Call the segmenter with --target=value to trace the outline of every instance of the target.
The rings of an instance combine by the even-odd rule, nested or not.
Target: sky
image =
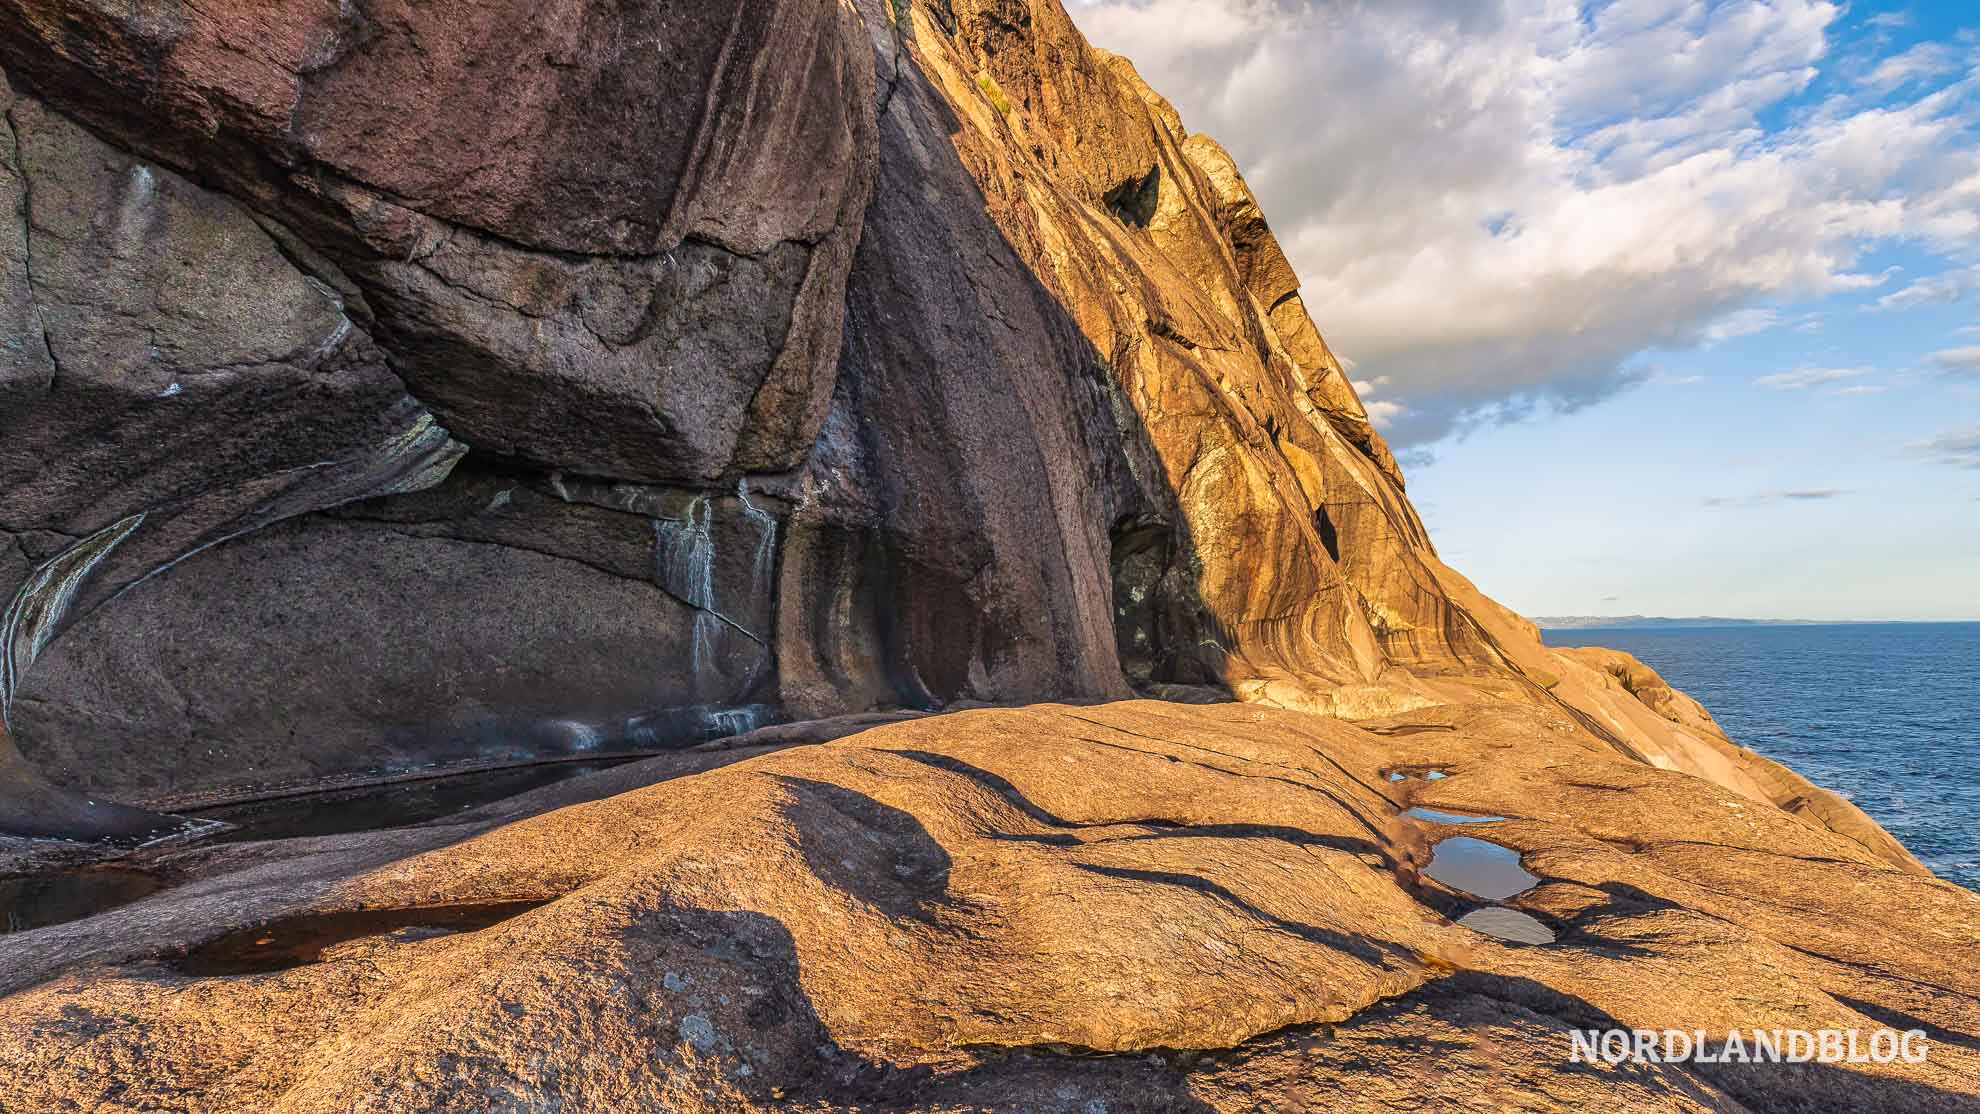
[[[1526,615],[1703,615],[1830,619],[1980,619],[1980,0],[1845,3],[1810,0],[1072,0],[1068,8],[1093,42],[1127,56],[1193,129],[1220,139],[1237,160],[1303,280],[1302,297],[1403,462],[1411,494],[1445,560]]]

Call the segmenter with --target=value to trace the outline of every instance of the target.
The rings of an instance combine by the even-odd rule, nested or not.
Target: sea
[[[1631,653],[1706,706],[1732,739],[1851,799],[1941,877],[1980,891],[1980,622],[1696,627],[1550,629],[1542,632],[1549,646],[1608,646]]]

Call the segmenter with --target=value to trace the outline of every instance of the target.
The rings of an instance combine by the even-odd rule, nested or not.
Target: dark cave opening
[[[1103,196],[1103,202],[1116,217],[1132,227],[1145,228],[1154,216],[1159,198],[1160,165],[1152,165],[1145,175],[1129,178],[1114,187]]]
[[[1338,564],[1340,560],[1339,539],[1337,530],[1325,506],[1321,506],[1314,510],[1314,524],[1322,543],[1330,558]]]
[[[1161,583],[1169,567],[1174,546],[1172,533],[1165,523],[1130,520],[1116,526],[1111,534],[1111,557],[1114,624],[1118,659],[1130,683],[1138,687],[1166,678],[1164,639],[1159,602]]]

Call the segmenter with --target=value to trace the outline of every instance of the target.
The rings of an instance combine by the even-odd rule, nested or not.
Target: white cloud
[[[1778,328],[1787,328],[1804,333],[1820,331],[1823,325],[1823,315],[1817,312],[1807,312],[1791,317],[1772,307],[1746,307],[1732,312],[1711,323],[1702,333],[1702,340],[1709,345],[1737,337],[1761,333]]]
[[[1849,397],[1870,396],[1885,393],[1889,388],[1885,385],[1876,385],[1860,384],[1829,390],[1827,394],[1840,397]]]
[[[1769,491],[1742,496],[1719,496],[1706,498],[1703,502],[1706,507],[1748,507],[1772,504],[1788,504],[1830,501],[1847,493],[1839,489],[1798,489]]]
[[[1386,430],[1393,427],[1396,421],[1408,413],[1406,408],[1395,402],[1383,400],[1364,400],[1364,407],[1371,423],[1379,430]]]
[[[1868,368],[1814,368],[1810,367],[1765,375],[1753,380],[1754,385],[1777,390],[1799,390],[1862,375]]]
[[[1933,353],[1930,359],[1948,374],[1963,376],[1980,376],[1980,346],[1964,346],[1940,350]]]
[[[1878,299],[1874,307],[1879,310],[1902,310],[1937,304],[1949,304],[1962,300],[1967,294],[1980,287],[1980,264],[1960,269],[1950,270],[1920,279]]]
[[[1886,92],[1918,80],[1941,76],[1958,69],[1962,62],[1960,54],[1951,44],[1927,42],[1917,44],[1902,53],[1884,58],[1861,82],[1871,89]]]
[[[1467,422],[1517,416],[1539,406],[1584,404],[1646,377],[1630,362],[1645,350],[1680,347],[1776,324],[1756,305],[1876,286],[1856,265],[1868,248],[1901,237],[1936,253],[1980,249],[1980,143],[1974,142],[1974,73],[1936,90],[1922,79],[1885,104],[1839,95],[1781,117],[1782,100],[1805,92],[1831,58],[1829,37],[1844,7],[1824,0],[1618,0],[1590,11],[1564,0],[1106,0],[1073,9],[1096,42],[1128,55],[1192,126],[1220,138],[1240,162],[1305,282],[1304,298],[1336,352],[1353,355],[1360,377],[1388,376],[1392,439],[1401,444],[1431,440]]]
[[[1707,327],[1703,338],[1710,343],[1738,337],[1763,332],[1781,324],[1783,319],[1778,310],[1760,307],[1750,307],[1732,312]]]
[[[1952,430],[1932,438],[1907,445],[1905,451],[1907,455],[1937,463],[1972,469],[1980,469],[1980,425],[1963,429]]]

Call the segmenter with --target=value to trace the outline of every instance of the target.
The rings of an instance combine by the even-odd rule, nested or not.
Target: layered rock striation
[[[143,837],[176,823],[160,812],[394,777],[629,750],[680,751],[435,827],[138,854],[172,889],[101,917],[0,939],[0,1106],[34,1109],[833,1109],[1253,1109],[1261,1092],[1287,1106],[1617,1098],[1637,1109],[1918,1108],[1965,1101],[1979,991],[1961,962],[1980,914],[1846,800],[1731,742],[1703,709],[1626,654],[1557,650],[1438,559],[1391,454],[1299,298],[1298,280],[1235,164],[1116,57],[1087,46],[1056,0],[739,0],[732,4],[115,4],[94,0],[0,0],[0,834]],[[1928,1070],[1564,1070],[1567,1029],[1625,1025],[1917,1024],[1950,1050]],[[1515,949],[1453,925],[1467,898],[1424,877],[1437,833],[1396,815],[1408,804],[1480,810],[1543,883],[1517,903],[1560,933],[1559,948]],[[765,722],[1041,703],[915,719],[796,751]],[[1454,776],[1423,784],[1389,775],[1434,766]],[[739,732],[750,750],[686,751]]]

